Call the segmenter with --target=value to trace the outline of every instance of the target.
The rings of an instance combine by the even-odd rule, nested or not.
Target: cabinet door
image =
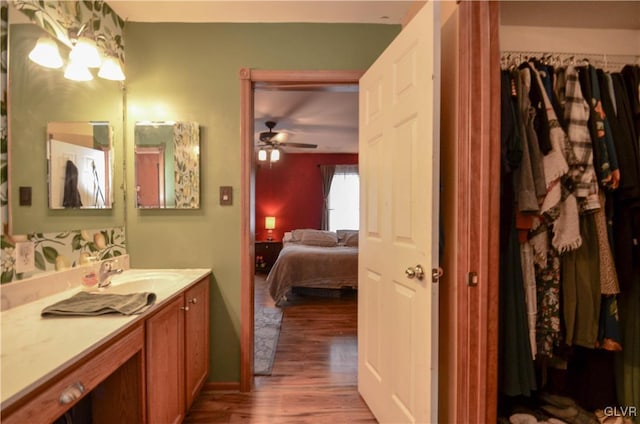
[[[147,320],[146,348],[147,374],[146,386],[147,396],[147,417],[150,424],[161,423],[159,424],[180,423],[185,417],[184,372],[184,314],[184,296],[181,295],[164,307],[155,315]]]
[[[185,314],[185,346],[186,408],[189,408],[206,380],[209,369],[209,279],[207,277],[185,292],[185,302],[189,309]]]

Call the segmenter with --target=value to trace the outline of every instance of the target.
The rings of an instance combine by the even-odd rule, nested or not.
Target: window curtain
[[[330,191],[331,185],[336,169],[336,165],[320,165],[320,170],[322,182],[322,186],[323,204],[322,209],[321,230],[328,230],[329,226],[329,219],[328,198]]]

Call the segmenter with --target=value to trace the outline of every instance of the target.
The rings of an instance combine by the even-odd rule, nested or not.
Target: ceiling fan
[[[285,133],[276,132],[272,129],[278,124],[274,121],[268,121],[264,123],[268,127],[268,131],[260,132],[259,135],[259,140],[266,146],[274,148],[281,147],[309,148],[318,148],[317,144],[303,143],[290,142],[286,142],[284,137]]]

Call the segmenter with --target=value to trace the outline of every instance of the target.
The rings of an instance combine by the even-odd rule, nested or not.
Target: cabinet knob
[[[184,306],[180,307],[180,309],[185,311],[189,311],[189,306]]]
[[[59,404],[64,405],[69,404],[79,399],[84,392],[86,388],[80,382],[76,382],[64,389],[60,395],[59,400]]]
[[[188,303],[195,304],[197,303],[197,298],[194,297],[194,298],[188,300]]]

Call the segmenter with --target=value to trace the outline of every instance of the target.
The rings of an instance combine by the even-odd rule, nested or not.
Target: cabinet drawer
[[[135,354],[143,350],[144,340],[144,331],[142,325],[137,325],[133,330],[111,342],[107,348],[85,355],[89,360],[81,361],[79,365],[56,377],[50,382],[43,385],[43,389],[31,395],[26,396],[27,402],[5,416],[5,411],[3,411],[2,424],[35,422],[46,423],[54,421],[72,407],[82,398],[89,394],[96,386],[106,379]]]

